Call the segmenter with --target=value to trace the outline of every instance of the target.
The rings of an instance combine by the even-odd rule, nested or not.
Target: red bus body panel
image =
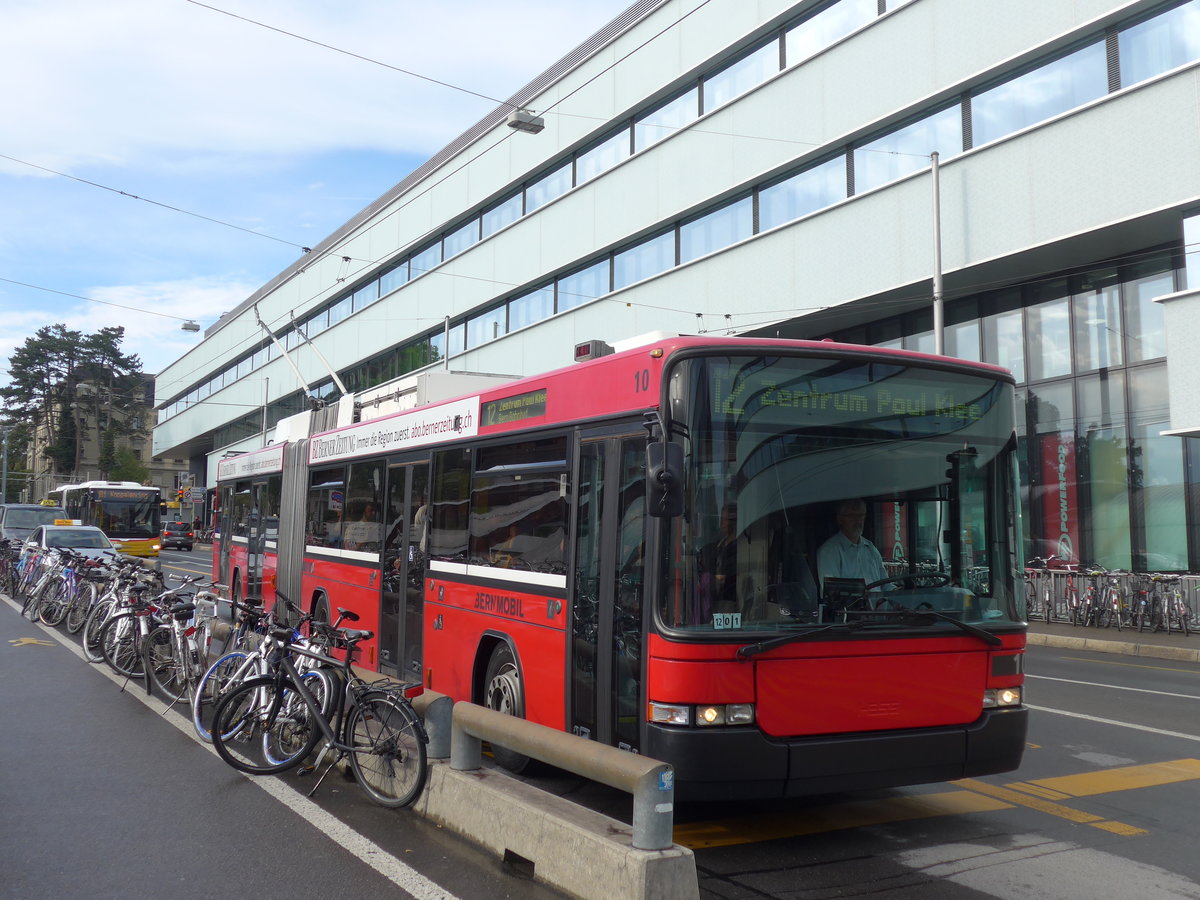
[[[484,675],[475,665],[486,666],[488,654],[479,654],[479,647],[490,637],[510,637],[521,671],[528,720],[559,729],[565,726],[564,674],[566,670],[565,614],[562,600],[520,590],[517,585],[496,587],[432,578],[427,581],[424,631],[425,686],[458,699],[472,700],[476,679]]]

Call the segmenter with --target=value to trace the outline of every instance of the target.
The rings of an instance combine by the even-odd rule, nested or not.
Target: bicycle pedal
[[[302,765],[295,770],[298,777],[304,777],[309,776],[315,773],[316,769],[316,765]]]

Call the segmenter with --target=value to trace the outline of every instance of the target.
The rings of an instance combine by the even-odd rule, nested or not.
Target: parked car
[[[26,541],[39,525],[51,525],[57,520],[68,520],[68,514],[61,507],[36,504],[23,504],[13,503],[0,505],[0,539],[5,540],[12,539]]]
[[[190,524],[182,521],[164,522],[161,543],[161,549],[175,548],[191,551],[193,548],[194,532]]]
[[[93,526],[59,525],[41,525],[34,529],[25,545],[35,545],[41,549],[64,548],[92,557],[102,557],[116,555],[118,551],[101,529]]]

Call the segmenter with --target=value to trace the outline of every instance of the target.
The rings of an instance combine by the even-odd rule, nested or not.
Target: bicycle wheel
[[[144,674],[137,619],[136,615],[130,611],[112,616],[104,625],[100,637],[100,647],[105,661],[119,674],[132,678],[142,678]]]
[[[264,760],[273,765],[291,765],[303,759],[315,745],[321,732],[302,698],[293,690],[285,689],[280,710],[272,727],[264,730],[262,750]],[[320,670],[312,670],[302,674],[303,685],[311,692],[319,704],[324,715],[328,715],[333,695],[333,682],[327,674]]]
[[[215,708],[221,697],[243,679],[240,674],[250,657],[248,653],[241,651],[233,651],[223,655],[212,664],[201,678],[197,688],[192,706],[192,718],[193,726],[198,736],[207,743],[212,743],[210,727]]]
[[[283,695],[288,689],[289,681],[285,678],[282,686],[277,685],[275,676],[261,676],[246,681],[221,697],[216,707],[211,728],[212,744],[223,760],[237,770],[254,775],[278,774],[295,766],[313,749],[320,734],[320,730],[313,730],[309,736],[311,744],[284,764],[268,762],[263,755],[264,732],[273,726],[283,706]]]
[[[96,602],[97,596],[97,587],[88,581],[78,585],[68,607],[66,617],[66,627],[69,634],[77,634],[83,627],[89,613]]]
[[[88,614],[82,632],[81,643],[86,659],[90,662],[100,662],[103,658],[100,642],[101,631],[110,616],[114,602],[111,598],[102,600],[95,604]]]
[[[350,755],[352,769],[361,787],[377,803],[386,807],[399,808],[411,804],[423,790],[427,776],[425,732],[415,713],[406,702],[383,693],[367,695],[351,710],[347,719],[345,742],[353,748]]]
[[[50,627],[57,627],[66,618],[69,589],[65,581],[60,580],[47,587],[38,611],[38,617],[40,621]]]
[[[151,693],[156,688],[161,696],[171,704],[177,703],[186,692],[187,687],[183,661],[176,657],[171,625],[160,625],[152,630],[142,642],[143,670],[148,674],[148,685]]]

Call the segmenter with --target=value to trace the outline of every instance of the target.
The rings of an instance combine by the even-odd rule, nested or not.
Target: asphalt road
[[[411,897],[427,900],[560,897],[556,893],[510,872],[491,856],[407,811],[386,810],[371,803],[353,782],[332,773],[311,801],[304,794],[313,783],[295,776],[252,778],[233,771],[195,737],[186,716],[131,683],[127,691],[105,665],[87,665],[74,637],[30,623],[8,599],[0,599],[0,847],[0,898],[122,898],[163,895],[180,900],[215,896],[313,898],[352,896]],[[163,564],[205,570],[199,548],[191,554],[170,552]]]
[[[1200,897],[1200,697],[1200,666],[1034,646],[1028,652],[1027,700],[1034,710],[1024,764],[1019,772],[960,782],[788,802],[684,806],[677,810],[675,840],[695,850],[703,898],[1013,898]],[[411,815],[375,808],[351,783],[327,781],[312,803],[296,792],[297,779],[249,779],[232,772],[155,701],[124,694],[102,668],[86,665],[70,652],[70,644],[23,620],[8,604],[0,604],[0,722],[0,834],[8,855],[0,879],[0,897],[122,897],[166,889],[178,897],[211,895],[214,878],[235,878],[237,895],[316,897],[341,892],[428,897],[550,897],[556,895],[509,872],[470,846]],[[543,786],[623,817],[629,803],[568,776],[541,776]],[[164,567],[200,575],[208,571],[208,547],[164,554]]]

